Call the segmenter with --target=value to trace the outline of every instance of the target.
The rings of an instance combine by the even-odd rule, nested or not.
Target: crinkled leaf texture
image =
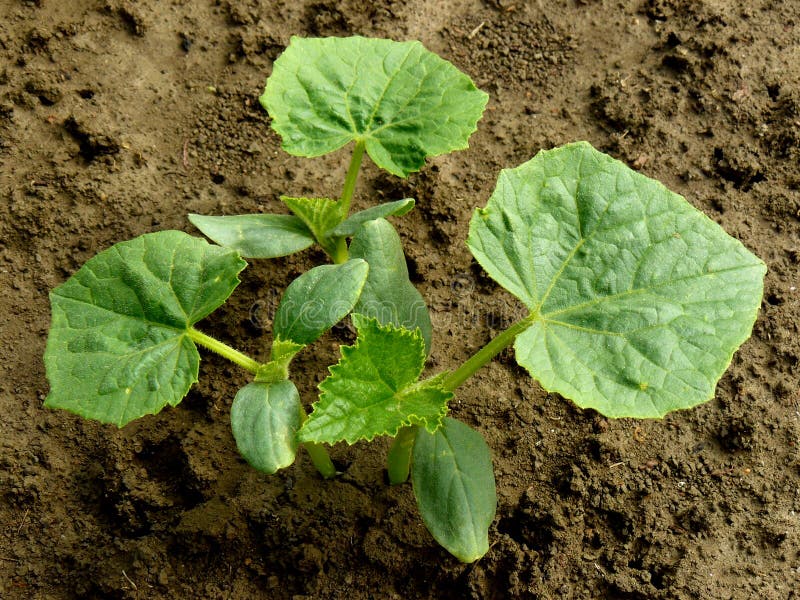
[[[364,222],[354,235],[350,248],[350,257],[365,259],[370,266],[369,275],[354,312],[374,318],[383,324],[391,324],[411,330],[419,329],[425,344],[426,352],[430,354],[432,331],[432,327],[427,305],[419,292],[409,280],[409,274],[400,238],[392,225],[383,218]]]
[[[310,344],[343,318],[351,311],[358,300],[367,278],[369,269],[367,262],[361,259],[352,259],[342,264],[318,266],[308,271],[293,281],[288,287],[282,298],[274,319],[274,334],[276,339],[289,340],[301,345]]]
[[[220,216],[210,216],[189,214],[189,221],[211,240],[222,246],[236,250],[242,257],[262,259],[284,256],[303,250],[311,246],[315,241],[314,235],[300,218],[293,215],[259,214]]]
[[[314,237],[329,254],[334,247],[328,237],[329,232],[341,222],[344,216],[340,204],[333,200],[324,198],[289,197],[283,195],[281,199],[290,209],[308,228],[312,233]]]
[[[291,154],[309,157],[318,156],[337,150],[351,141],[364,141],[369,155],[377,165],[400,177],[420,169],[426,158],[465,148],[488,101],[488,95],[477,89],[469,78],[450,63],[425,49],[418,41],[406,42],[358,37],[340,38],[305,38],[293,37],[289,46],[276,61],[260,101],[272,118],[272,127],[282,136],[284,149]]]
[[[297,217],[301,219],[318,240],[322,239],[326,233],[342,221],[341,208],[336,201],[326,198],[314,198],[281,196],[281,200],[288,206]]]
[[[189,328],[223,303],[239,283],[237,275],[246,265],[235,251],[218,247],[179,231],[165,231],[145,235],[115,245],[92,258],[74,275],[51,293],[52,321],[45,354],[45,363],[51,390],[45,403],[47,407],[65,409],[85,417],[121,426],[141,416],[159,412],[166,404],[177,405],[198,377],[199,355],[189,336]]]
[[[412,484],[422,518],[432,535],[441,545],[462,562],[474,562],[489,550],[488,530],[495,517],[497,498],[490,451],[482,436],[463,423],[450,418],[445,418],[442,427],[433,433],[418,428],[412,453]]]
[[[516,359],[546,388],[611,417],[660,417],[670,411],[691,407],[710,399],[735,350],[749,336],[762,298],[765,265],[709,218],[660,183],[638,173],[582,142],[543,152],[516,169],[504,170],[486,207],[472,216],[468,246],[490,276],[525,303],[531,312],[529,327],[515,341]]]
[[[299,394],[294,384],[287,380],[271,383],[256,382],[246,385],[236,394],[231,409],[231,427],[239,451],[251,466],[260,471],[271,474],[282,468],[290,465],[294,462],[298,446],[296,434],[301,424],[301,404]]]
[[[370,440],[379,435],[394,436],[402,426],[417,424],[433,432],[440,426],[452,393],[443,389],[437,380],[418,382],[426,357],[424,343],[418,331],[413,332],[390,325],[381,325],[377,320],[354,314],[353,319],[358,331],[356,345],[342,347],[342,357],[339,363],[330,368],[331,375],[320,384],[321,396],[299,434],[300,441],[333,443],[343,440],[351,444],[361,439]]]

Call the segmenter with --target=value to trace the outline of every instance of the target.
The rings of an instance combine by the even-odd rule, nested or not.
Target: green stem
[[[335,264],[341,264],[345,262],[349,259],[349,253],[345,237],[337,237],[335,240],[335,245],[330,256]]]
[[[247,370],[255,374],[261,366],[257,361],[214,338],[203,333],[192,327],[189,327],[188,332],[189,338],[196,343],[216,353]]]
[[[390,485],[395,485],[403,483],[409,478],[412,450],[417,430],[417,426],[407,426],[401,428],[396,436],[387,456],[387,466]]]
[[[263,365],[220,341],[193,328],[188,328],[188,335],[192,341],[218,354],[251,372],[257,374]],[[304,446],[308,452],[314,465],[324,478],[333,478],[337,473],[328,453],[322,445],[314,443],[305,443]],[[301,405],[300,409],[301,423],[307,419],[307,414]]]
[[[537,317],[531,315],[512,325],[494,338],[457,369],[446,376],[443,382],[444,390],[454,391],[482,367],[488,363],[504,349],[513,343],[517,336],[534,322]]]
[[[334,478],[337,474],[336,468],[333,464],[329,454],[322,444],[307,442],[302,444],[308,453],[315,467],[324,479]],[[304,408],[300,405],[300,417],[301,425],[307,420],[308,416]]]
[[[326,449],[320,444],[308,442],[303,444],[311,459],[313,464],[323,478],[328,479],[335,477],[337,472]]]
[[[352,198],[353,197],[362,160],[365,150],[365,141],[357,141],[355,145],[346,177],[341,197],[339,203],[339,214],[340,222],[345,220],[349,215]],[[345,262],[349,259],[349,254],[345,237],[338,237],[334,239],[334,247],[328,253],[335,264],[341,264]]]
[[[365,148],[365,142],[362,140],[357,142],[354,148],[349,168],[346,177],[340,201],[341,213],[341,218],[344,220],[349,214],[351,201],[353,196]]]

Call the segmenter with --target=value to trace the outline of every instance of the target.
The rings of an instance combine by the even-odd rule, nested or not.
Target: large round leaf
[[[138,417],[160,411],[166,404],[177,405],[198,376],[199,355],[190,337],[192,325],[206,316],[225,301],[239,282],[237,275],[246,265],[235,251],[210,245],[206,241],[178,231],[165,231],[146,235],[115,245],[92,258],[74,275],[51,293],[52,321],[45,354],[45,364],[51,389],[45,403],[47,407],[65,409],[80,415],[121,426]]]
[[[305,157],[319,156],[335,150],[352,141],[363,141],[370,156],[377,165],[400,177],[419,170],[427,156],[435,156],[466,147],[487,102],[488,95],[477,89],[469,78],[450,63],[428,51],[418,42],[397,42],[385,39],[349,38],[305,38],[293,37],[285,52],[275,61],[272,74],[260,99],[272,118],[272,127],[283,137],[283,148],[289,153]]]
[[[515,339],[516,358],[545,387],[608,416],[659,417],[672,410],[690,407],[710,399],[736,348],[750,335],[762,295],[765,264],[680,196],[583,142],[540,153],[517,169],[502,171],[495,191],[485,209],[478,209],[472,218],[468,245],[486,272],[529,307],[531,326]]]

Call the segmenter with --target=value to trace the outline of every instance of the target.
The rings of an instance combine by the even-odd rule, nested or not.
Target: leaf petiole
[[[329,454],[323,445],[315,442],[303,442],[301,445],[306,449],[317,471],[321,474],[323,478],[328,479],[335,477],[337,475],[337,471],[331,459]],[[300,415],[300,422],[301,426],[308,419],[308,415],[302,405],[299,409]]]
[[[255,360],[222,342],[197,330],[191,326],[187,331],[189,338],[197,344],[202,346],[214,352],[256,375],[263,366]]]
[[[354,192],[365,148],[365,141],[359,139],[355,145],[346,177],[340,201],[341,217],[343,221],[349,214],[351,202]]]
[[[365,149],[365,141],[359,140],[355,145],[346,177],[341,197],[339,201],[339,214],[342,223],[349,215],[352,198],[354,193],[361,164]],[[332,251],[328,253],[335,264],[341,264],[350,259],[345,236],[339,236],[334,238],[334,246]]]
[[[457,369],[446,376],[443,381],[443,388],[448,391],[453,391],[459,387],[476,372],[482,367],[487,364],[499,353],[514,342],[517,336],[531,325],[538,318],[538,314],[533,314],[515,323],[499,334],[464,363]]]

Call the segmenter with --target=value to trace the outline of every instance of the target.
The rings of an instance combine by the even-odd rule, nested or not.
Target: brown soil
[[[533,0],[366,2],[231,0],[0,0],[0,414],[0,597],[5,599],[250,598],[366,599],[371,598],[724,598],[800,599],[800,310],[800,2],[796,0]],[[512,318],[519,308],[476,267],[464,245],[471,208],[486,202],[500,168],[520,164],[541,149],[583,138],[684,195],[769,263],[765,300],[752,338],[739,351],[711,403],[658,421],[608,420],[542,391],[505,353],[460,390],[452,412],[484,433],[493,451],[500,499],[489,554],[475,565],[461,565],[435,544],[418,518],[409,486],[386,487],[383,466],[385,442],[332,449],[343,475],[334,481],[320,481],[306,457],[277,476],[263,476],[239,459],[228,427],[231,398],[248,377],[218,358],[205,356],[200,382],[180,406],[118,429],[41,408],[47,389],[42,359],[49,319],[48,292],[99,250],[145,232],[174,228],[194,232],[184,215],[281,211],[278,194],[337,194],[348,161],[347,152],[312,161],[286,156],[256,98],[289,36],[354,34],[419,40],[471,75],[492,97],[469,150],[436,159],[406,181],[387,176],[369,164],[360,179],[357,206],[413,195],[419,207],[399,221],[415,283],[429,302],[436,327],[432,368],[449,368],[465,358]],[[263,355],[275,299],[292,278],[323,258],[310,251],[290,258],[253,263],[230,302],[203,324],[207,331],[253,355]],[[341,328],[304,353],[297,370],[306,402],[349,333]]]

